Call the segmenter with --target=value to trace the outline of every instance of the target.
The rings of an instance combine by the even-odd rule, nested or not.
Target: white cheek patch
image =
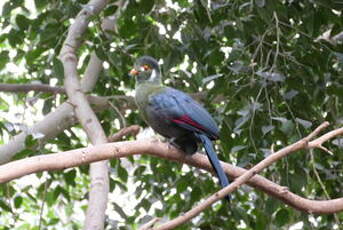
[[[149,79],[151,81],[153,81],[158,77],[155,69],[153,69],[151,75]]]

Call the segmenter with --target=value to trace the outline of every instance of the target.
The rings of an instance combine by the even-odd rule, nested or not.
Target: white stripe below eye
[[[150,81],[154,81],[156,79],[157,75],[156,71],[157,70],[153,69],[150,77]]]

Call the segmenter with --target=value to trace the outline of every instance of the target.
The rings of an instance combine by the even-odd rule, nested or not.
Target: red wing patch
[[[182,115],[182,116],[176,119],[171,120],[176,123],[183,124],[181,123],[186,124],[187,124],[197,128],[201,130],[205,130],[204,127],[203,127],[199,124],[191,119],[190,117],[186,115]]]

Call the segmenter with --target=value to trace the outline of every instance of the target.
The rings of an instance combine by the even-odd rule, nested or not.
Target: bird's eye
[[[142,66],[145,71],[150,70],[151,70],[151,67],[148,65],[144,65]]]

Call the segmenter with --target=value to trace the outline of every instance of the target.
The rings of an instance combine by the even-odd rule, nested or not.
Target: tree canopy
[[[65,91],[66,66],[61,54],[64,47],[76,48],[77,74],[81,80],[82,90],[87,96],[107,137],[130,125],[139,125],[145,129],[138,134],[138,140],[152,135],[137,112],[133,99],[134,80],[127,75],[136,58],[143,55],[153,56],[160,62],[165,84],[187,92],[203,103],[220,126],[220,141],[216,142],[216,148],[222,161],[248,169],[281,148],[289,145],[304,137],[325,121],[331,122],[330,129],[341,128],[343,123],[343,37],[342,2],[331,0],[296,1],[246,0],[232,1],[216,0],[156,0],[102,1],[83,1],[12,0],[3,2],[0,23],[0,149],[0,162],[4,163],[37,155],[60,152],[84,147],[98,142],[91,141],[76,118]],[[211,173],[187,165],[143,154],[110,161],[109,196],[104,229],[137,229],[153,217],[160,217],[164,220],[175,218],[195,206],[198,202],[220,189]],[[91,180],[89,165],[79,167],[38,173],[0,185],[0,229],[79,229],[84,226]],[[322,215],[301,212],[259,189],[244,185],[231,194],[231,203],[218,202],[178,229],[341,229],[342,213]],[[307,199],[326,200],[343,197],[342,137],[337,137],[325,143],[325,149],[302,150],[280,160],[258,174]],[[90,14],[86,31],[74,40],[81,45],[66,43],[68,32],[79,20],[81,10]],[[136,126],[123,139],[133,140],[138,131]]]

